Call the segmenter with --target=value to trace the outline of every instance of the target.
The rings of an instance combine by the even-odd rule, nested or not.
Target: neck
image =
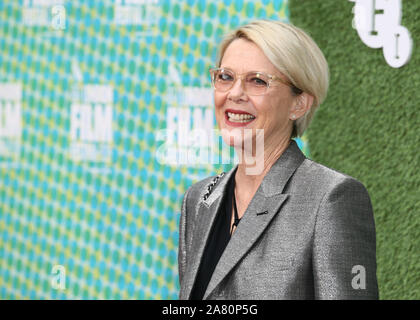
[[[269,144],[264,146],[264,152],[256,152],[252,157],[255,161],[255,163],[249,164],[247,163],[246,158],[251,156],[245,152],[247,151],[242,150],[242,156],[235,175],[236,186],[245,186],[247,189],[256,190],[259,186],[264,177],[273,165],[279,158],[287,148],[289,145],[291,140],[292,139],[288,138],[281,141],[277,141],[276,144]],[[258,164],[259,170],[255,170],[256,163]],[[251,174],[248,172],[253,172],[257,172],[257,174]]]

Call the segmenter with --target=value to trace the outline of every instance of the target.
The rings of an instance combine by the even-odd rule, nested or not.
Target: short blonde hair
[[[292,86],[292,93],[298,95],[303,91],[313,96],[314,100],[313,104],[306,114],[295,121],[293,130],[292,137],[301,136],[309,125],[316,110],[326,97],[329,83],[329,74],[327,61],[320,49],[311,37],[301,29],[293,25],[278,21],[264,20],[256,20],[246,25],[242,26],[225,36],[220,46],[217,66],[220,67],[223,56],[228,46],[236,39],[244,39],[253,42],[260,48],[275,67],[284,75],[288,78]]]

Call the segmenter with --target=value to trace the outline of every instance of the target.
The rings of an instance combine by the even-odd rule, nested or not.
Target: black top
[[[228,181],[227,193],[224,198],[216,217],[207,242],[200,265],[190,297],[191,300],[202,300],[215,268],[222,254],[230,239],[231,234],[230,230],[232,210],[232,203],[235,203],[235,209],[236,211],[236,204],[234,192],[235,184],[235,171],[231,176],[229,183]],[[237,213],[235,212],[235,224],[239,224],[239,219],[237,219]]]

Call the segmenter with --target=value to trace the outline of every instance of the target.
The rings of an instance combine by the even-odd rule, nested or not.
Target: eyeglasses
[[[252,71],[244,74],[238,75],[233,71],[229,69],[223,68],[211,68],[210,71],[212,84],[215,90],[221,92],[225,92],[231,89],[238,78],[245,81],[241,81],[242,88],[246,94],[254,96],[266,94],[273,81],[277,81],[285,84],[293,88],[294,86],[279,77],[262,72]]]

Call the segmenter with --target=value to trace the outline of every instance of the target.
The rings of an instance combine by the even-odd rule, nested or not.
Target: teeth
[[[249,114],[240,114],[232,113],[228,112],[227,115],[228,113],[229,120],[236,122],[244,123],[245,122],[249,122],[249,120],[251,120],[255,118],[255,117]]]

